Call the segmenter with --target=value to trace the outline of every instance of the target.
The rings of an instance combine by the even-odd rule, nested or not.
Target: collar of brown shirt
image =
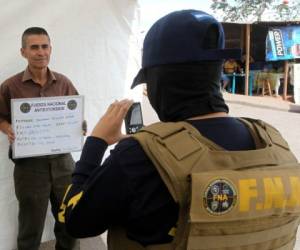
[[[25,82],[30,80],[34,82],[32,74],[29,69],[29,67],[27,67],[24,72],[22,79],[22,82]],[[47,74],[48,76],[46,85],[48,83],[52,83],[57,80],[56,79],[56,78],[52,71],[48,68],[47,69]]]

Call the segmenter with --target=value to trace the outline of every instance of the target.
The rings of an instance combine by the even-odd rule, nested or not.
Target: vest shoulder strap
[[[185,176],[189,175],[189,171],[194,167],[199,155],[203,156],[214,151],[220,152],[216,154],[210,154],[210,157],[219,157],[219,161],[222,161],[223,166],[235,165],[237,167],[249,167],[264,164],[277,164],[280,162],[297,162],[294,156],[290,151],[287,143],[276,129],[270,125],[262,121],[248,118],[239,118],[249,129],[257,145],[257,148],[264,148],[262,150],[243,152],[238,152],[224,151],[224,149],[200,134],[196,128],[187,122],[173,122],[165,123],[159,122],[143,128],[137,133],[132,136],[137,139],[145,152],[154,164],[159,172],[162,178],[167,185],[173,197],[176,201],[181,200],[179,197],[179,190],[175,190],[179,183],[170,188],[173,179],[180,180],[179,176]],[[213,159],[206,157],[202,164],[208,165]],[[227,156],[227,161],[221,157],[222,150]],[[174,165],[183,166],[178,168],[174,172]],[[272,147],[273,143],[280,147]],[[228,157],[232,158],[229,162]]]
[[[176,149],[171,145],[174,145],[173,141],[180,140],[181,144],[188,147],[182,147],[173,154],[185,156],[194,151],[194,148],[200,147],[200,143],[203,143],[202,147],[206,146],[212,149],[219,150],[224,150],[223,148],[205,137],[201,135],[201,133],[193,126],[187,122],[181,122],[158,122],[146,127],[142,128],[139,132],[147,132],[142,134],[140,133],[135,134],[134,137],[138,138],[141,143],[141,139],[147,136],[156,136],[161,142],[163,141],[165,146],[170,148],[171,151]],[[186,136],[188,134],[191,136]],[[197,138],[197,143],[195,142]]]
[[[283,148],[287,150],[289,150],[289,146],[286,140],[285,140],[277,129],[268,123],[258,119],[255,119],[242,117],[238,119],[243,122],[249,129],[252,135],[254,135],[253,139],[254,138],[256,145],[260,145],[264,146],[274,144]]]

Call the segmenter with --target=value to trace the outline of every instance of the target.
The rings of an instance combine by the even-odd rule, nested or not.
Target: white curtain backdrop
[[[58,1],[40,0],[0,0],[0,45],[0,79],[1,83],[10,76],[24,70],[27,64],[21,56],[19,51],[21,44],[21,34],[27,28],[33,26],[45,27],[50,36],[53,49],[50,65],[51,69],[64,74],[70,78],[79,92],[85,96],[85,117],[88,122],[88,128],[89,132],[110,103],[114,100],[128,97],[137,99],[141,98],[141,89],[137,88],[134,92],[129,90],[129,86],[139,67],[140,56],[139,43],[137,34],[139,21],[139,11],[137,0],[62,0]],[[13,177],[13,164],[7,159],[8,142],[6,136],[0,133],[0,236],[0,250],[10,250],[16,247],[17,228],[18,224],[17,219],[18,207],[14,192]],[[53,220],[49,211],[43,237],[45,241],[53,238]],[[80,153],[75,153],[73,158],[78,159]]]

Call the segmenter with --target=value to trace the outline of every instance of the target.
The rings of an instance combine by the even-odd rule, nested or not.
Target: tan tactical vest
[[[175,201],[179,203],[180,207],[179,219],[176,227],[169,231],[176,231],[173,242],[169,244],[155,245],[144,247],[137,243],[128,239],[124,230],[120,228],[110,228],[108,235],[108,250],[115,250],[257,250],[290,250],[294,248],[300,213],[300,169],[296,159],[289,149],[288,145],[275,128],[261,121],[244,118],[240,120],[248,126],[256,144],[256,150],[244,151],[227,151],[201,135],[195,128],[186,122],[170,123],[157,123],[144,128],[138,133],[134,135],[154,164]]]

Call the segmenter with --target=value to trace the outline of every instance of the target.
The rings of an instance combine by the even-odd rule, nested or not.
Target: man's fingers
[[[8,134],[8,139],[10,144],[12,144],[14,142],[15,138],[14,134],[13,133],[9,133],[11,134]]]
[[[8,137],[14,140],[15,139],[15,135],[13,131],[12,130],[8,133]]]
[[[118,112],[118,116],[120,119],[124,119],[130,107],[132,106],[133,102],[132,100],[124,99],[126,100],[122,100],[120,103],[120,108]]]
[[[128,99],[124,99],[120,101],[116,101],[111,104],[110,105],[102,118],[102,120],[115,121],[119,121],[121,122],[125,117],[129,109],[133,102],[133,101]]]
[[[116,100],[112,103],[111,103],[105,113],[108,114],[112,112],[116,107],[116,104],[119,102]]]
[[[112,103],[107,112],[107,114],[112,116],[112,118],[121,119],[123,119],[126,115],[127,112],[131,105],[132,105],[133,101],[128,99],[123,99],[123,100]]]
[[[106,113],[111,114],[112,114],[116,115],[119,111],[121,107],[124,102],[124,100],[118,101],[117,100],[115,101],[111,104],[110,105]]]

